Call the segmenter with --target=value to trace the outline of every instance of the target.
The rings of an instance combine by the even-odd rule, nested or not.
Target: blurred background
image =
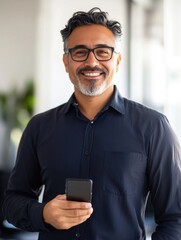
[[[80,10],[87,11],[91,8],[96,6],[109,13],[110,17],[121,22],[123,34],[121,45],[122,63],[115,82],[123,96],[139,102],[166,114],[181,143],[181,27],[181,0],[175,0],[90,0],[66,0],[66,4],[64,0],[0,0],[0,205],[8,177],[14,164],[17,148],[22,132],[32,115],[56,106],[68,100],[73,91],[73,88],[64,69],[62,62],[63,46],[60,32],[74,12]],[[7,223],[0,210],[0,240],[4,239],[37,240],[37,233],[28,233],[20,231]],[[146,225],[149,239],[154,226],[151,206],[148,204],[146,219]]]

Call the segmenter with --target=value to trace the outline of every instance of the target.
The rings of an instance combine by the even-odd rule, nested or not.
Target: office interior
[[[121,41],[121,48],[122,60],[119,72],[116,76],[115,83],[123,96],[151,107],[165,114],[172,126],[180,142],[181,142],[181,31],[181,0],[112,0],[96,1],[68,0],[64,1],[60,0],[0,0],[0,202],[2,202],[3,191],[6,187],[8,177],[15,163],[17,147],[23,130],[32,115],[42,112],[59,105],[68,100],[73,91],[73,87],[66,73],[62,62],[63,46],[60,31],[65,25],[69,17],[76,11],[80,10],[87,11],[94,7],[99,7],[103,10],[108,12],[111,17],[121,22],[123,34]],[[5,221],[0,211],[0,239],[37,239],[37,233],[27,233],[15,228]],[[149,239],[154,227],[152,212],[150,207],[145,220]]]

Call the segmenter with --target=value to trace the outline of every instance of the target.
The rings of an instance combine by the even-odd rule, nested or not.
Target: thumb
[[[66,200],[66,194],[62,194],[64,195],[58,195],[57,194],[56,199],[61,200]]]

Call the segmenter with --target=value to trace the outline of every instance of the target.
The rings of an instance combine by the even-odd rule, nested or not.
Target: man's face
[[[96,59],[93,52],[90,52],[88,57],[85,61],[81,62],[77,62],[72,59],[70,53],[64,54],[63,59],[65,67],[70,79],[74,85],[76,91],[78,91],[85,95],[90,96],[96,96],[101,94],[108,88],[113,85],[113,80],[115,72],[118,70],[118,66],[121,58],[120,55],[114,52],[111,59],[106,61],[100,61]],[[77,27],[71,34],[68,39],[67,44],[67,49],[82,46],[91,49],[101,46],[115,47],[115,38],[113,34],[110,30],[103,26],[99,25],[92,25],[86,26]]]

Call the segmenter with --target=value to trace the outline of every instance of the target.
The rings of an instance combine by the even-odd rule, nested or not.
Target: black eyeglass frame
[[[73,61],[78,62],[83,62],[87,60],[89,56],[90,52],[93,52],[94,56],[96,59],[97,60],[102,62],[111,60],[112,57],[114,52],[117,53],[115,50],[115,48],[110,46],[98,46],[94,48],[90,49],[91,48],[77,46],[76,47],[70,48],[65,51],[66,55],[68,53],[70,53],[70,55]],[[97,49],[99,49],[100,48],[106,48],[111,49],[111,55],[109,59],[102,60],[98,58],[97,57],[94,51]],[[88,50],[88,52],[86,58],[83,60],[75,60],[72,55],[72,51],[77,49],[84,49]]]

